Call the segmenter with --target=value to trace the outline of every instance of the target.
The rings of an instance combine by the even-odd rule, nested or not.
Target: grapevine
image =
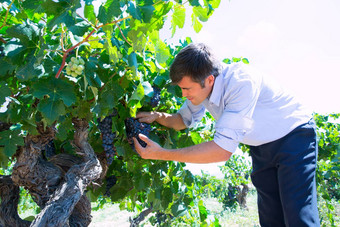
[[[183,187],[170,192],[173,187],[172,182],[164,182],[167,174],[178,175],[183,172],[182,165],[178,163],[144,160],[131,153],[134,149],[132,137],[136,137],[143,147],[147,144],[138,138],[139,133],[149,136],[151,126],[129,117],[144,109],[166,107],[165,102],[158,104],[169,97],[171,101],[175,91],[167,93],[169,86],[168,67],[179,50],[190,42],[189,38],[176,47],[169,46],[158,34],[170,12],[181,7],[182,3],[169,1],[103,1],[101,5],[83,4],[78,0],[70,1],[23,1],[7,0],[4,4],[0,4],[0,76],[2,80],[0,84],[0,104],[5,107],[0,114],[0,143],[1,161],[5,163],[15,155],[20,155],[19,161],[30,156],[30,160],[17,162],[17,168],[14,172],[15,185],[31,188],[30,192],[36,197],[37,201],[50,201],[53,207],[63,201],[68,201],[62,207],[72,204],[73,209],[54,210],[58,215],[50,215],[54,208],[45,202],[41,202],[41,212],[31,226],[47,226],[49,221],[54,225],[63,226],[67,223],[73,226],[88,226],[90,219],[86,207],[76,205],[77,200],[82,203],[87,200],[87,196],[82,196],[86,187],[86,193],[93,203],[102,195],[110,195],[112,201],[132,204],[130,209],[135,209],[138,204],[140,210],[153,204],[153,212],[166,211],[176,216],[181,195]],[[61,153],[81,155],[82,162],[72,166],[67,176],[55,174],[59,170],[47,164]],[[155,132],[161,145],[175,146],[180,138],[187,135],[171,131],[164,131]],[[55,123],[57,128],[54,136],[40,143],[40,137],[44,130],[37,130],[37,125],[43,125],[45,130]],[[172,21],[172,32],[181,27],[185,18],[183,12],[175,10],[172,17],[179,19]],[[64,195],[57,198],[53,192],[57,188],[61,188],[64,184],[75,191],[66,190]],[[189,6],[201,10],[215,7],[188,2]],[[196,30],[200,28],[202,15],[191,14],[195,20]],[[183,205],[187,211],[194,199],[190,196],[184,200]],[[120,118],[106,114],[116,108]],[[185,178],[172,179],[180,185],[185,185]],[[7,214],[0,217],[0,222],[10,221]],[[30,171],[22,177],[20,167]],[[77,179],[82,187],[72,187]],[[3,226],[16,226],[12,222]],[[99,162],[104,170],[100,173]],[[107,160],[101,159],[104,152]],[[156,197],[152,193],[162,195]],[[40,162],[40,158],[47,159]],[[155,172],[166,173],[160,175]]]

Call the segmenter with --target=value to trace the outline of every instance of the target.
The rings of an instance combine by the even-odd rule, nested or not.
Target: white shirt
[[[216,77],[213,89],[211,95],[199,105],[194,105],[187,99],[178,112],[182,117],[186,126],[191,127],[202,119],[206,109],[212,114],[216,121],[214,141],[217,145],[230,152],[235,152],[239,143],[255,146],[261,145],[279,139],[286,135],[298,126],[307,122],[312,118],[312,113],[295,99],[292,95],[285,91],[279,86],[265,77],[248,65],[241,63],[235,63],[227,66],[223,71],[222,74]]]

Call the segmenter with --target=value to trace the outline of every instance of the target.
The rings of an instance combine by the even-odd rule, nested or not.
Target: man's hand
[[[157,112],[138,112],[136,116],[140,122],[143,122],[151,124],[152,123],[157,120],[158,116],[159,118],[159,113]]]
[[[159,152],[161,152],[162,148],[160,145],[150,139],[146,136],[142,134],[139,134],[139,138],[144,141],[147,145],[145,148],[140,145],[140,144],[135,137],[133,137],[135,148],[139,155],[144,159],[158,159],[161,157],[158,157]]]
[[[186,127],[180,114],[176,113],[177,114],[169,114],[161,112],[141,112],[137,113],[136,117],[139,121],[140,122],[151,123],[156,122],[166,127],[175,129],[176,130],[181,130],[186,128]]]

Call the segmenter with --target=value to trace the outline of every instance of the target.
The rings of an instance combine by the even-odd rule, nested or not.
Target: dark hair
[[[173,83],[177,84],[181,81],[184,76],[189,76],[194,81],[200,83],[203,88],[204,86],[204,81],[208,76],[212,75],[216,77],[221,73],[222,69],[222,65],[215,57],[211,51],[209,47],[202,43],[195,44],[193,43],[187,46],[180,51],[176,57],[170,68],[170,77]]]

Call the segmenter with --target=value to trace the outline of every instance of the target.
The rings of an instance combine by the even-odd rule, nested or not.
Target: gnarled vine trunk
[[[93,182],[100,178],[103,169],[101,164],[88,141],[88,124],[85,120],[73,119],[74,129],[75,127],[73,146],[80,157],[64,154],[55,155],[49,160],[43,157],[42,152],[48,143],[54,138],[55,132],[54,127],[50,127],[44,128],[41,123],[37,127],[39,134],[34,136],[28,135],[25,139],[25,146],[20,148],[16,155],[17,161],[13,169],[12,176],[5,176],[0,179],[0,196],[6,195],[6,191],[10,196],[5,198],[1,198],[2,204],[0,215],[0,220],[4,226],[73,226],[88,226],[91,221],[91,206],[90,202],[84,193],[86,188]],[[20,219],[17,213],[17,209],[19,194],[19,185],[26,188],[32,196],[33,199],[41,209],[41,211],[32,223]],[[13,203],[8,208],[4,207],[11,198]]]
[[[240,205],[241,208],[244,209],[248,209],[246,201],[246,198],[249,190],[249,186],[246,184],[242,184],[241,186],[237,186],[237,188],[238,194],[236,196],[237,200]],[[242,189],[241,187],[242,185]]]
[[[19,199],[19,187],[13,184],[13,182],[11,178],[11,176],[0,176],[0,196],[1,200],[0,209],[0,227],[5,226],[3,227],[10,226],[17,226],[26,227],[30,225],[29,221],[22,220],[19,216],[17,212],[17,207]]]

